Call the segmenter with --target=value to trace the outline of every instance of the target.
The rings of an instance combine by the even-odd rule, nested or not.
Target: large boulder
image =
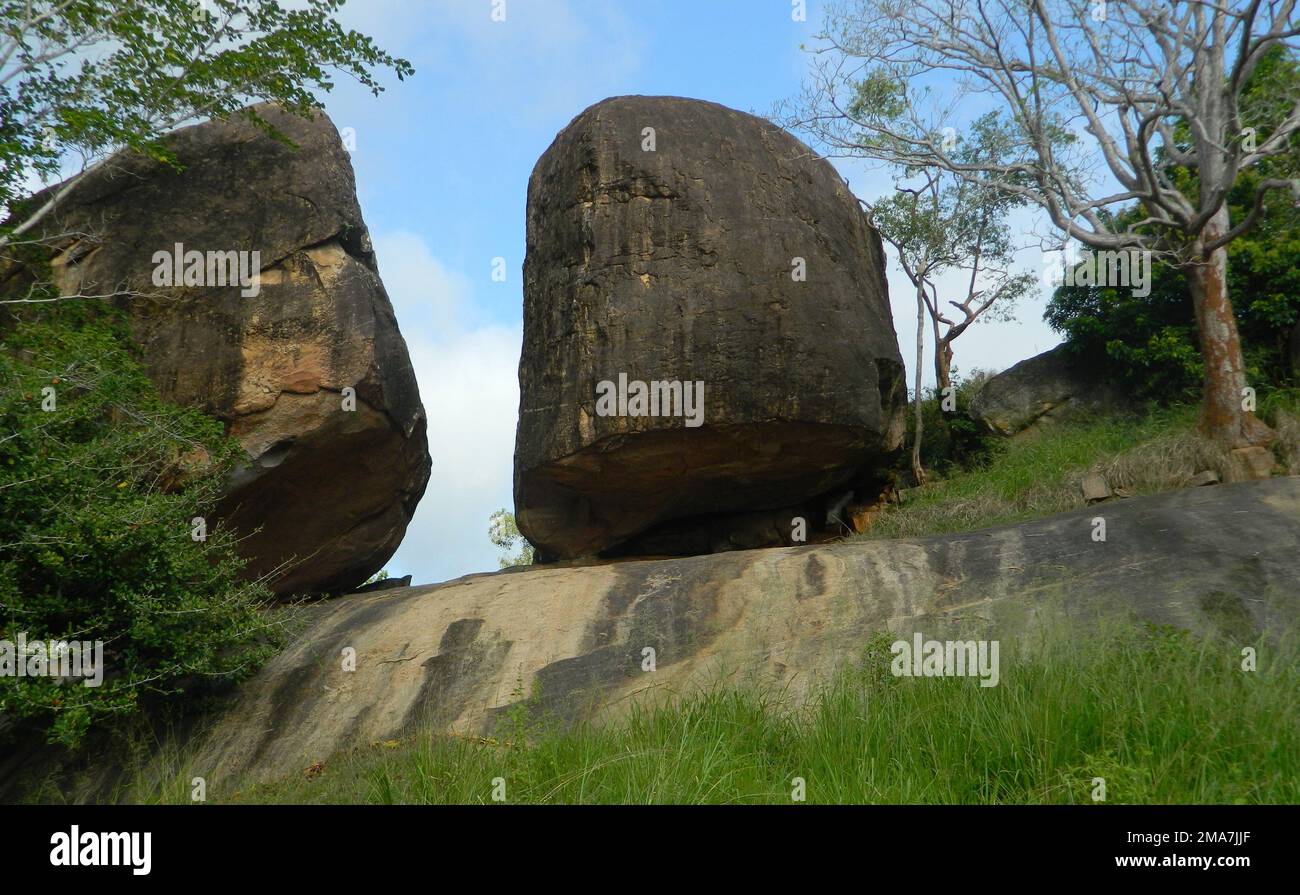
[[[881,242],[835,169],[795,138],[762,119],[707,102],[682,98],[629,96],[605,100],[587,109],[564,129],[538,162],[529,181],[520,410],[515,455],[515,498],[517,523],[543,560],[623,552],[678,552],[738,543],[718,530],[718,520],[739,514],[744,547],[790,534],[797,506],[841,489],[868,489],[885,456],[901,444],[906,385],[889,306]],[[676,415],[638,415],[637,383],[704,384],[701,408],[673,406]],[[778,524],[756,523],[754,514],[796,507]],[[611,393],[630,398],[626,414],[597,400]],[[647,532],[658,547],[637,549],[635,537]],[[691,530],[675,538],[678,523]]]
[[[1127,402],[1119,392],[1103,382],[1099,370],[1078,357],[1066,343],[1021,362],[987,380],[970,403],[970,414],[991,433],[1004,436],[1014,435],[1037,424],[1123,407]]]
[[[200,408],[222,419],[247,452],[247,463],[233,476],[218,515],[239,529],[250,575],[272,575],[271,586],[280,593],[354,588],[379,569],[397,548],[429,476],[426,422],[408,353],[382,282],[356,197],[351,161],[333,124],[323,114],[309,120],[264,104],[256,110],[296,145],[286,145],[242,118],[184,128],[169,138],[180,170],[132,153],[120,153],[77,185],[45,233],[55,239],[54,279],[65,294],[122,292],[151,377],[167,400]],[[244,252],[249,265],[260,259],[260,281],[254,285],[218,285],[225,260],[207,268],[211,252]],[[186,285],[165,270],[174,255],[197,251],[205,253],[202,283]],[[355,392],[355,410],[345,409],[348,388]]]

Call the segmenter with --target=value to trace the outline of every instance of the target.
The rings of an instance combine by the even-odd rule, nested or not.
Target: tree
[[[1141,398],[1167,401],[1191,398],[1204,375],[1197,344],[1195,313],[1186,280],[1177,269],[1159,263],[1153,268],[1149,295],[1135,296],[1109,287],[1093,285],[1061,285],[1050,300],[1045,317],[1083,355],[1106,358],[1107,375]],[[1300,207],[1286,193],[1274,192],[1265,201],[1256,226],[1227,245],[1230,289],[1241,298],[1233,303],[1249,381],[1278,387],[1292,377],[1288,344],[1300,313]],[[1241,174],[1228,199],[1230,218],[1239,220],[1249,212],[1260,177],[1300,175],[1300,145]],[[1254,102],[1285,94],[1300,81],[1300,63],[1276,51],[1261,62],[1246,87],[1243,98]],[[1122,212],[1121,226],[1142,218],[1142,209],[1136,204]],[[1195,172],[1183,170],[1175,174],[1190,181]]]
[[[532,565],[534,561],[534,548],[519,531],[513,514],[503,508],[496,511],[490,516],[489,537],[493,544],[508,552],[498,560],[501,568]],[[511,556],[509,551],[513,551],[518,545],[519,553]]]
[[[10,246],[55,211],[87,171],[124,146],[174,164],[163,137],[169,130],[207,118],[223,118],[239,111],[270,132],[274,130],[246,106],[257,101],[274,101],[303,115],[321,106],[313,90],[331,90],[333,71],[354,78],[377,95],[383,90],[371,69],[390,67],[400,79],[414,72],[410,64],[379,49],[370,38],[340,26],[333,17],[346,0],[305,0],[289,10],[274,0],[48,0],[42,3],[0,3],[0,205],[12,215],[0,230],[0,251]],[[80,168],[37,206],[28,208],[19,201],[34,181],[57,175],[64,160],[79,156]]]
[[[1008,318],[1017,300],[1029,291],[1036,281],[1032,275],[1011,273],[1015,252],[1006,215],[1023,201],[976,185],[935,168],[919,172],[924,181],[918,188],[899,187],[894,195],[867,207],[873,223],[895,250],[900,265],[912,285],[917,305],[914,431],[911,459],[913,474],[918,483],[926,479],[921,457],[923,436],[922,379],[925,322],[928,316],[935,347],[936,388],[941,397],[950,393],[954,341],[982,316]],[[959,157],[967,159],[987,158],[999,152],[1001,136],[990,118],[977,122],[965,146],[952,150]],[[962,294],[942,302],[936,280],[952,271],[969,271]],[[945,304],[956,308],[962,319],[954,319],[944,309]],[[903,175],[918,173],[904,168]]]
[[[1281,177],[1260,177],[1250,208],[1241,220],[1231,220],[1226,200],[1239,174],[1287,151],[1300,127],[1300,94],[1291,92],[1254,104],[1242,95],[1250,76],[1271,51],[1296,48],[1295,0],[866,0],[836,3],[829,11],[820,55],[797,122],[834,151],[920,168],[940,168],[974,184],[1024,199],[1038,209],[1060,234],[1096,251],[1154,253],[1183,270],[1193,300],[1204,367],[1201,425],[1205,433],[1230,448],[1266,445],[1273,433],[1243,406],[1245,378],[1240,341],[1227,288],[1227,245],[1255,224],[1267,195],[1292,184]],[[1014,137],[1005,160],[963,162],[944,145],[944,127],[960,129],[964,110],[996,111]],[[1116,227],[1117,211],[1136,200],[1145,212],[1137,222]],[[1195,190],[1176,180],[1169,166],[1196,171]]]

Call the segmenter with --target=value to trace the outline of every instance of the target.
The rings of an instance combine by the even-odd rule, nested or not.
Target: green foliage
[[[508,552],[505,556],[498,559],[501,568],[533,565],[535,549],[519,531],[513,514],[503,508],[490,515],[489,537],[493,544]],[[512,554],[516,547],[520,550],[517,554]]]
[[[44,678],[0,677],[0,717],[26,719],[46,729],[51,740],[75,747],[92,728],[244,676],[268,654],[278,632],[257,609],[269,595],[262,586],[241,581],[231,535],[210,521],[224,475],[240,452],[215,419],[162,403],[140,363],[129,352],[119,316],[81,304],[54,307],[39,318],[18,323],[0,340],[0,487],[5,511],[0,517],[0,639],[103,641],[106,672],[101,687]],[[207,519],[206,541],[195,541],[193,519]]]
[[[101,687],[88,688],[45,678],[0,678],[0,722],[22,719],[45,727],[50,739],[73,746],[103,721],[120,720],[245,676],[273,649],[281,615],[260,613],[266,588],[241,581],[231,533],[209,524],[205,541],[192,538],[192,519],[209,516],[239,450],[214,419],[164,404],[132,353],[120,319],[99,306],[56,301],[22,322],[0,322],[0,487],[5,511],[0,521],[0,638],[103,640],[108,673]],[[32,179],[57,176],[61,160],[78,155],[90,166],[124,147],[175,165],[164,135],[174,127],[206,118],[223,119],[255,101],[273,101],[300,115],[314,110],[339,73],[381,93],[374,70],[387,68],[403,80],[413,68],[334,20],[345,0],[78,0],[60,4],[0,3],[0,216],[0,264],[33,270],[47,267],[45,247],[22,232],[51,210],[62,192],[22,199]],[[252,122],[282,139],[255,111],[246,112]]]
[[[1059,628],[1001,643],[999,684],[986,689],[970,678],[895,678],[887,635],[872,637],[859,660],[800,704],[785,691],[712,688],[692,691],[673,704],[632,707],[625,721],[604,728],[588,724],[507,741],[427,735],[333,756],[318,774],[208,793],[215,801],[254,803],[490,803],[493,778],[505,778],[507,802],[552,804],[741,803],[791,804],[794,777],[804,778],[808,803],[1092,804],[1093,776],[1107,777],[1107,803],[1293,803],[1300,798],[1300,664],[1293,639],[1267,646],[1258,672],[1240,670],[1240,646],[1161,629],[1097,625],[1081,629]],[[190,768],[178,769],[175,781],[159,787],[144,784],[128,795],[135,800],[187,802]]]
[[[925,470],[942,476],[980,466],[997,449],[1000,439],[985,432],[982,427],[969,413],[970,403],[988,377],[981,371],[963,379],[954,368],[953,375],[953,410],[944,410],[944,398],[934,388],[925,393],[922,402],[923,430],[921,458]],[[904,459],[909,456],[915,439],[915,429],[909,424],[900,457]]]
[[[378,95],[382,88],[371,70],[388,67],[401,79],[413,73],[410,64],[379,49],[369,37],[341,27],[333,18],[346,0],[305,0],[290,5],[268,0],[86,0],[61,4],[0,3],[0,206],[12,206],[32,173],[47,177],[57,173],[59,160],[73,152],[94,160],[117,148],[130,147],[159,159],[173,160],[160,136],[179,124],[210,117],[223,118],[255,100],[275,101],[299,113],[319,106],[313,90],[331,90],[335,73],[352,78]]]
[[[1137,397],[1167,402],[1190,399],[1198,393],[1204,372],[1191,297],[1182,272],[1158,262],[1153,265],[1150,295],[1134,297],[1129,290],[1094,286],[1061,286],[1055,291],[1044,316],[1048,323],[1067,338],[1074,351],[1091,358],[1104,357],[1107,378]],[[1287,342],[1300,317],[1300,216],[1290,205],[1277,199],[1267,201],[1260,225],[1228,245],[1228,285],[1242,342],[1248,381],[1258,387],[1282,384],[1290,379]],[[1240,186],[1231,193],[1232,217],[1238,220],[1253,189]]]

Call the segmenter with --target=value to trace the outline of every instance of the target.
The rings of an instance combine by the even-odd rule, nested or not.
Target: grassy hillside
[[[1224,451],[1196,433],[1197,409],[1192,406],[1155,410],[1143,417],[1109,417],[1044,425],[1011,439],[993,439],[987,447],[988,457],[969,468],[948,464],[923,487],[910,493],[904,505],[890,508],[862,537],[877,538],[913,537],[975,529],[1030,520],[1084,506],[1079,481],[1090,471],[1100,472],[1115,490],[1130,497],[1184,487],[1194,475],[1206,469],[1225,473]],[[1261,415],[1279,432],[1275,449],[1280,471],[1300,472],[1300,390],[1275,390],[1260,404]]]
[[[1300,802],[1300,667],[1294,647],[1261,647],[1259,671],[1242,671],[1240,645],[1201,641],[1169,630],[1118,630],[1058,632],[1021,655],[1004,644],[999,685],[982,689],[972,678],[894,678],[887,638],[878,639],[820,695],[798,709],[777,695],[739,691],[702,693],[670,707],[635,709],[622,724],[560,731],[518,713],[496,741],[422,736],[328,757],[291,778],[266,785],[209,788],[208,801],[252,803],[493,803],[494,780],[503,781],[506,803],[791,803],[800,777],[809,803],[1089,803],[1100,777],[1109,803],[1261,803]],[[132,799],[189,803],[191,779],[203,770],[177,761],[167,785],[135,788]]]
[[[506,803],[791,803],[801,778],[808,803],[1090,803],[1100,777],[1109,803],[1300,803],[1300,636],[1281,644],[1258,644],[1258,670],[1242,670],[1242,644],[1200,639],[1171,630],[1119,628],[1051,632],[1034,645],[1002,644],[1000,683],[987,689],[971,678],[895,678],[890,672],[889,638],[881,635],[829,685],[800,705],[780,693],[728,690],[698,693],[671,705],[637,706],[619,723],[563,729],[520,708],[491,739],[424,734],[334,755],[323,755],[291,777],[267,783],[218,782],[208,788],[207,802],[491,804],[503,785]],[[1195,434],[1194,408],[1156,412],[1142,419],[1106,419],[1053,425],[1035,434],[998,443],[969,469],[955,464],[878,522],[868,537],[916,536],[1026,520],[1080,506],[1079,477],[1092,468],[1132,496],[1178,487],[1198,471],[1217,468],[1223,456]],[[173,751],[146,771],[142,766],[120,796],[130,801],[190,803],[193,779],[209,775],[185,753]],[[1281,469],[1296,461],[1300,392],[1279,392],[1269,397],[1262,414],[1282,433],[1277,449]],[[58,788],[46,788],[38,798],[58,800]]]

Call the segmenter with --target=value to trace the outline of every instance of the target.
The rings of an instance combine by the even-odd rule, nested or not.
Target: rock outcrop
[[[1027,359],[988,379],[970,403],[970,414],[994,435],[1011,436],[1041,422],[1058,421],[1077,414],[1114,409],[1125,404],[1123,397],[1113,388],[1104,383],[1098,371],[1084,364],[1063,344],[1048,351]]]
[[[882,245],[846,186],[830,165],[789,134],[754,116],[695,99],[632,96],[609,99],[588,108],[563,130],[537,164],[529,182],[520,412],[514,464],[517,525],[544,560],[607,554],[677,554],[788,542],[801,505],[847,489],[869,491],[883,458],[901,444],[905,385],[888,299]],[[643,383],[654,404],[637,404],[638,383]],[[664,398],[673,382],[683,386],[680,398]]]
[[[310,121],[269,105],[256,109],[297,146],[287,146],[240,118],[178,130],[169,140],[181,171],[132,153],[119,154],[77,186],[45,233],[64,234],[52,270],[64,294],[122,292],[150,375],[165,399],[201,408],[223,420],[247,452],[248,462],[232,479],[219,513],[245,536],[240,545],[255,576],[279,571],[271,583],[276,592],[349,590],[378,570],[397,548],[430,474],[424,413],[408,354],[382,282],[356,197],[351,162],[334,126],[323,114]],[[240,263],[261,269],[257,283],[233,282]],[[190,277],[192,251],[204,256]]]
[[[536,694],[532,709],[563,720],[613,717],[633,702],[665,698],[717,683],[769,685],[797,697],[849,659],[877,632],[942,639],[999,639],[1004,660],[1031,646],[1036,632],[1067,619],[1092,627],[1100,619],[1129,619],[1217,634],[1235,645],[1293,628],[1300,616],[1300,595],[1295,586],[1296,557],[1300,549],[1300,477],[1183,490],[1093,507],[1019,525],[904,541],[861,541],[574,568],[550,567],[475,576],[436,586],[391,591],[319,604],[303,635],[250,682],[197,747],[191,769],[219,787],[226,780],[293,775],[342,749],[438,730],[489,736],[525,694]],[[1094,542],[1092,519],[1103,511],[1108,538]],[[356,671],[342,670],[345,647],[356,649]],[[655,671],[644,671],[645,648],[655,649]]]

